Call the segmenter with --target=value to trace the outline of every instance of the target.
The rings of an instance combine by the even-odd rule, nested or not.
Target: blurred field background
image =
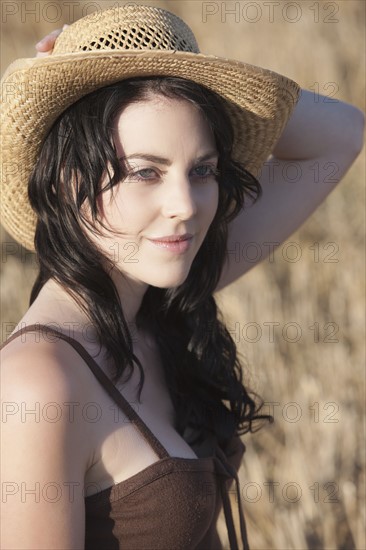
[[[267,260],[217,296],[246,365],[246,375],[249,385],[259,393],[267,404],[264,411],[274,413],[275,423],[243,438],[248,449],[240,473],[242,502],[245,510],[252,549],[365,549],[365,454],[364,450],[365,376],[364,371],[365,343],[364,279],[365,275],[364,228],[365,217],[364,174],[364,155],[360,156],[340,185],[297,232]],[[148,2],[144,4],[165,7],[184,18],[194,31],[202,51],[263,66],[291,77],[303,87],[346,101],[364,109],[365,24],[365,2],[356,0],[329,2],[220,2],[172,1]],[[48,32],[97,9],[125,2],[2,2],[2,71],[17,57],[32,57],[34,44]],[[9,250],[10,237],[2,230],[3,255],[1,265],[2,341],[26,312],[31,285],[36,275],[36,263],[33,255],[17,247]],[[226,542],[226,532],[221,520],[221,536]],[[227,13],[236,7],[238,15]]]

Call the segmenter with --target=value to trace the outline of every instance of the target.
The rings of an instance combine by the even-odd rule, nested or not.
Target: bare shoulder
[[[84,478],[90,455],[88,425],[74,413],[75,407],[71,405],[80,402],[85,398],[81,370],[71,361],[64,342],[53,343],[38,339],[36,334],[26,333],[27,338],[20,337],[8,343],[1,351],[1,364],[2,416],[1,427],[2,449],[2,522],[1,543],[3,548],[38,548],[84,548]]]
[[[47,340],[39,333],[27,333],[9,342],[1,351],[1,365],[0,370],[1,394],[6,420],[5,425],[16,429],[10,429],[10,435],[14,436],[26,426],[41,438],[47,436],[49,445],[61,443],[58,439],[68,440],[70,445],[77,442],[77,452],[76,463],[86,471],[90,454],[91,428],[90,423],[83,422],[83,416],[75,414],[76,408],[89,400],[88,372],[82,360],[66,342],[60,339],[56,341]]]
[[[15,383],[19,391],[34,391],[51,395],[62,397],[64,391],[66,397],[69,391],[75,394],[83,390],[82,377],[82,372],[76,361],[70,361],[70,346],[60,339],[48,339],[44,334],[37,332],[28,332],[19,336],[10,342],[6,342],[1,351],[1,376],[6,389]]]

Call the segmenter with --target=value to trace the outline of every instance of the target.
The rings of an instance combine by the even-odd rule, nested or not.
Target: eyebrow
[[[164,165],[171,166],[172,162],[169,159],[162,157],[150,154],[139,153],[136,153],[126,156],[119,157],[119,160],[123,161],[134,158],[137,158]],[[214,158],[218,158],[218,151],[211,151],[195,159],[195,162],[200,162],[208,160]]]

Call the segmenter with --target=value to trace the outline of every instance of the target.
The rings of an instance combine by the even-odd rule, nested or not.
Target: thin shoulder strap
[[[250,550],[249,545],[245,519],[241,501],[240,484],[238,476],[236,471],[227,459],[225,454],[220,447],[216,446],[216,455],[221,467],[223,467],[231,478],[235,479],[236,491],[236,497],[238,505],[241,538],[243,545],[243,550]],[[229,541],[231,550],[238,550],[239,547],[231,507],[227,486],[223,481],[220,485],[222,499],[225,518]]]
[[[86,363],[94,375],[110,396],[122,410],[129,419],[137,428],[153,449],[160,458],[166,458],[170,456],[168,452],[158,440],[148,427],[142,420],[116,387],[103,371],[92,357],[78,341],[48,326],[39,324],[33,324],[22,328],[8,338],[8,339],[0,348],[0,350],[11,341],[27,332],[48,332],[56,336],[70,344]]]

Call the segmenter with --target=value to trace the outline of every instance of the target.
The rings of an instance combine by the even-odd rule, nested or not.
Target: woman
[[[4,89],[20,81],[19,91],[5,98],[4,161],[18,159],[29,181],[29,204],[18,176],[8,178],[3,209],[6,228],[21,242],[36,249],[41,271],[32,291],[30,308],[18,325],[28,332],[15,331],[3,350],[2,371],[5,401],[10,404],[4,429],[3,480],[10,480],[4,505],[3,547],[12,548],[221,548],[215,526],[222,500],[232,549],[238,547],[239,538],[248,548],[243,517],[236,533],[226,492],[240,463],[243,448],[237,436],[252,428],[261,411],[242,383],[234,343],[219,318],[212,294],[245,272],[247,265],[225,262],[225,250],[238,241],[266,243],[268,231],[281,242],[308,216],[330,189],[320,186],[315,196],[308,196],[306,186],[291,194],[271,189],[270,168],[294,158],[301,164],[305,185],[314,158],[337,159],[340,178],[350,165],[361,145],[363,117],[356,108],[340,103],[330,116],[304,92],[283,135],[277,141],[295,106],[299,91],[296,83],[267,71],[198,54],[194,37],[182,21],[161,9],[134,6],[116,11],[107,9],[97,21],[85,17],[61,34],[51,57],[11,67],[4,77]],[[332,136],[341,122],[348,146]],[[264,196],[252,208],[243,209],[260,195],[259,174]],[[260,168],[272,150],[275,157],[260,174]],[[28,417],[22,403],[35,410],[34,417]],[[42,531],[34,527],[42,516]]]

